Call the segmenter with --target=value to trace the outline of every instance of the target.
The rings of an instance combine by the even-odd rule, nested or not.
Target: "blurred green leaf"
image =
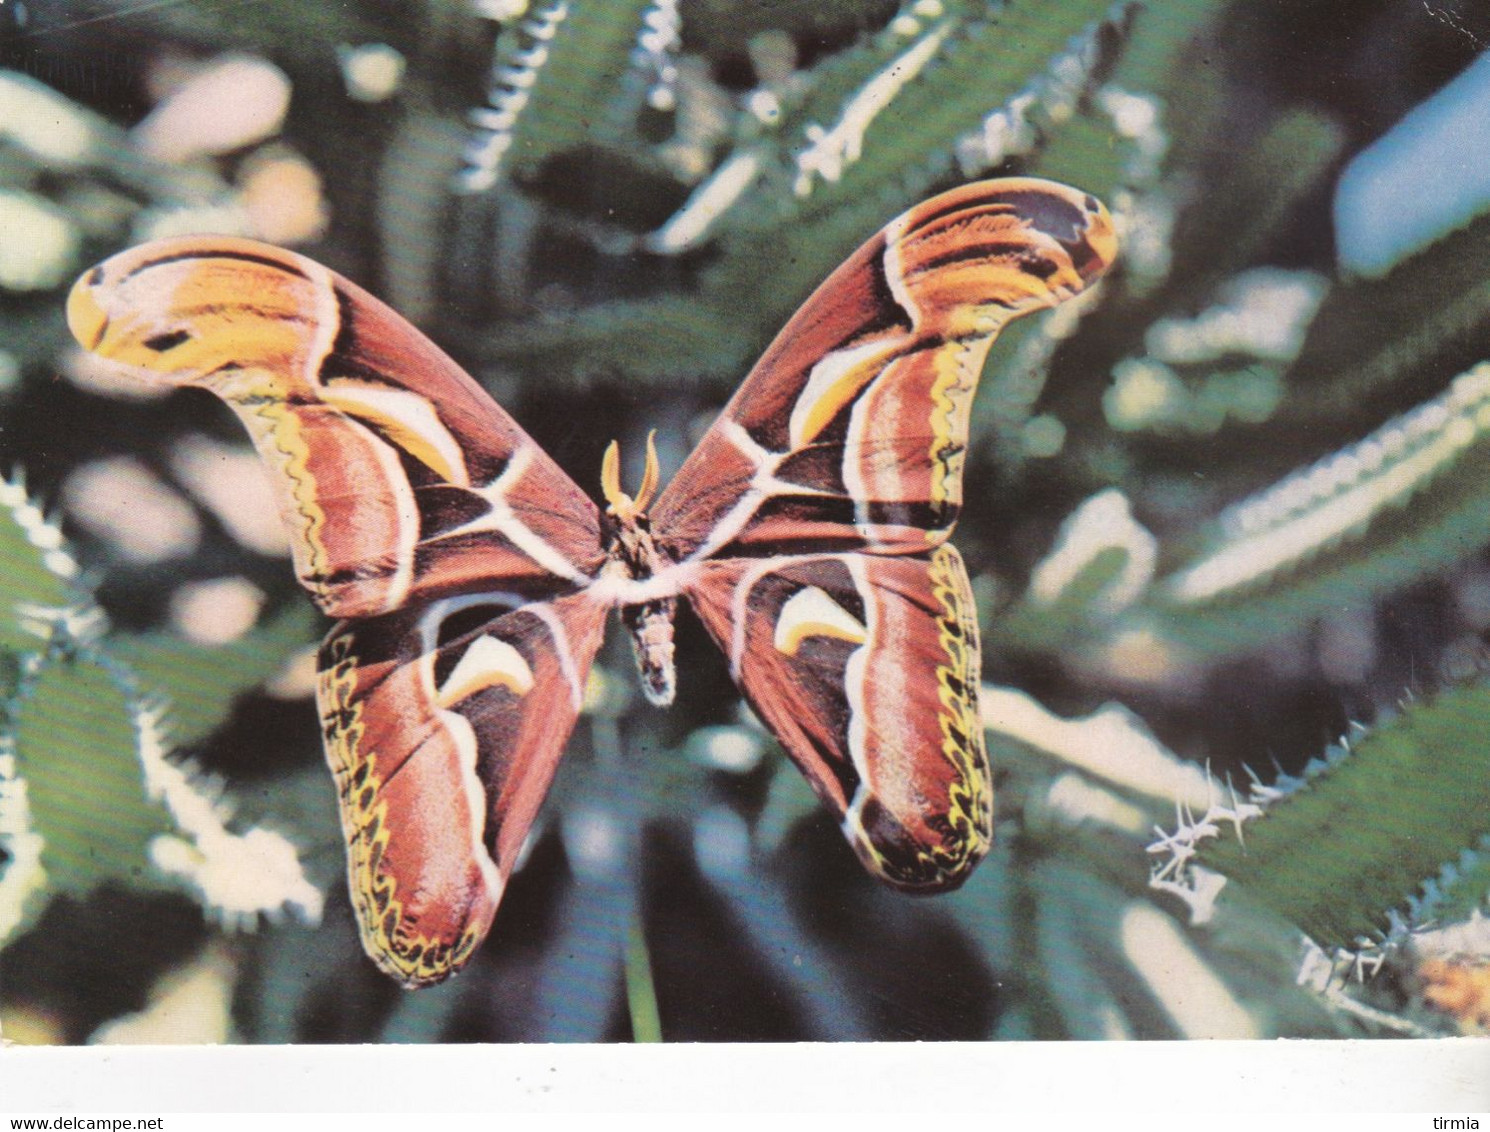
[[[164,804],[148,794],[139,745],[138,706],[114,669],[84,657],[52,657],[27,684],[13,712],[11,736],[19,775],[25,783],[33,826],[43,839],[42,863],[50,891],[82,897],[110,879],[146,889],[162,884],[150,858],[151,841],[174,828]]]
[[[1490,419],[1481,407],[1490,402],[1489,365],[1462,375],[1444,394],[1351,447],[1232,507],[1217,525],[1209,546],[1158,586],[1153,614],[1163,633],[1191,647],[1222,652],[1242,651],[1270,637],[1290,633],[1329,611],[1359,607],[1371,597],[1459,561],[1485,544],[1490,526]]]
[[[133,668],[143,686],[168,697],[169,724],[173,742],[183,746],[197,741],[212,731],[228,716],[238,695],[253,690],[281,671],[295,654],[315,646],[323,620],[305,603],[296,601],[276,616],[227,646],[206,646],[166,631],[138,634],[115,634],[107,641],[111,654]]]
[[[1447,364],[1484,357],[1484,329],[1490,322],[1490,277],[1483,268],[1490,259],[1490,217],[1489,213],[1396,265],[1384,278],[1350,280],[1331,291],[1314,319],[1297,360],[1287,373],[1287,383],[1299,393],[1285,402],[1290,419],[1323,422],[1377,398],[1390,397],[1403,382],[1433,378]]]
[[[87,600],[77,583],[79,567],[64,545],[60,531],[28,497],[20,482],[0,482],[0,594],[5,604],[0,612],[0,648],[17,652],[38,651],[43,647],[47,622],[71,609],[82,607]]]
[[[493,103],[497,115],[510,115],[511,123],[493,127],[497,134],[510,139],[502,160],[509,173],[520,178],[535,175],[551,157],[587,145],[609,145],[621,149],[634,139],[634,123],[641,99],[629,103],[620,97],[636,48],[644,30],[643,17],[653,5],[651,0],[560,0],[536,6],[524,20],[504,30],[493,69]]]

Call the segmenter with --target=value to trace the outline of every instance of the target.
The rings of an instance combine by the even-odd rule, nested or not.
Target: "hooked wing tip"
[[[1070,256],[1073,265],[1087,284],[1098,277],[1117,259],[1118,241],[1114,222],[1107,208],[1093,194],[1055,182],[1032,178],[1015,178],[990,184],[998,187],[997,194],[1005,203],[1012,205],[1028,225],[1059,242]]]

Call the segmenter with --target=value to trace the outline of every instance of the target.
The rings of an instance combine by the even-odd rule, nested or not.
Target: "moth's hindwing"
[[[988,850],[992,833],[992,783],[978,712],[980,658],[974,608],[966,572],[955,549],[945,544],[924,557],[847,554],[724,561],[707,564],[689,595],[708,630],[730,658],[732,673],[755,709],[839,820],[844,833],[870,872],[897,888],[934,892],[958,886]]]
[[[383,970],[411,987],[438,981],[463,964],[486,933],[581,707],[586,676],[602,637],[607,609],[581,594],[551,602],[518,605],[508,595],[477,595],[443,600],[421,609],[339,625],[323,644],[318,695],[328,760],[336,782],[348,852],[348,880],[365,948]]]

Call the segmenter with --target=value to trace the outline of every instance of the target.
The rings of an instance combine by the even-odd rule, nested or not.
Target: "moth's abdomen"
[[[623,621],[631,635],[634,653],[644,693],[649,701],[656,706],[668,706],[673,702],[676,690],[674,627],[676,601],[673,597],[622,608]]]

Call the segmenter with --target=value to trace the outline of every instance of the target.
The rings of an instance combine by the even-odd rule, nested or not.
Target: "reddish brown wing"
[[[338,617],[374,616],[416,601],[493,585],[544,597],[586,582],[601,563],[598,517],[593,503],[472,379],[411,325],[364,291],[305,257],[249,241],[212,236],[157,241],[116,255],[79,281],[68,302],[69,323],[83,346],[150,381],[207,388],[225,400],[241,417],[273,473],[301,581],[325,612]]]
[[[958,886],[987,851],[992,837],[992,786],[977,705],[980,659],[973,602],[960,556],[946,544],[925,558],[837,554],[728,560],[704,565],[690,595],[708,631],[729,656],[733,675],[753,706],[840,821],[844,833],[868,869],[892,886],[934,892]]]
[[[349,882],[365,949],[385,972],[411,987],[439,981],[463,964],[489,929],[503,890],[549,785],[581,704],[585,679],[602,638],[607,608],[580,593],[548,602],[520,604],[514,595],[486,594],[445,599],[422,608],[337,626],[322,647],[319,695],[328,758],[336,780],[348,850]]]
[[[973,604],[962,560],[945,541],[959,516],[971,401],[991,342],[1008,320],[1071,298],[1105,270],[1117,251],[1111,221],[1101,204],[1084,193],[1048,182],[1016,178],[964,186],[919,205],[887,226],[827,280],[782,331],[652,510],[659,541],[673,559],[696,564],[685,589],[711,633],[730,656],[735,680],[831,809],[869,870],[897,887],[927,891],[955,887],[986,852],[992,833],[992,790],[977,707],[980,661]]]
[[[877,234],[827,280],[786,325],[653,508],[653,524],[666,551],[677,560],[852,549],[922,555],[947,537],[959,513],[971,401],[987,353],[999,330],[1013,317],[1055,305],[1080,291],[1107,267],[1116,252],[1111,220],[1100,203],[1084,193],[1050,182],[1013,178],[966,185],[916,206]]]
[[[69,325],[84,346],[149,381],[207,387],[239,413],[268,465],[292,539],[298,577],[325,611],[344,619],[324,644],[318,697],[347,840],[351,889],[365,946],[381,968],[411,987],[439,980],[461,965],[484,934],[576,718],[585,678],[602,635],[605,610],[581,592],[603,560],[596,507],[481,388],[413,327],[369,295],[309,259],[263,245],[214,237],[161,241],[117,255],[79,280],[68,302]]]

